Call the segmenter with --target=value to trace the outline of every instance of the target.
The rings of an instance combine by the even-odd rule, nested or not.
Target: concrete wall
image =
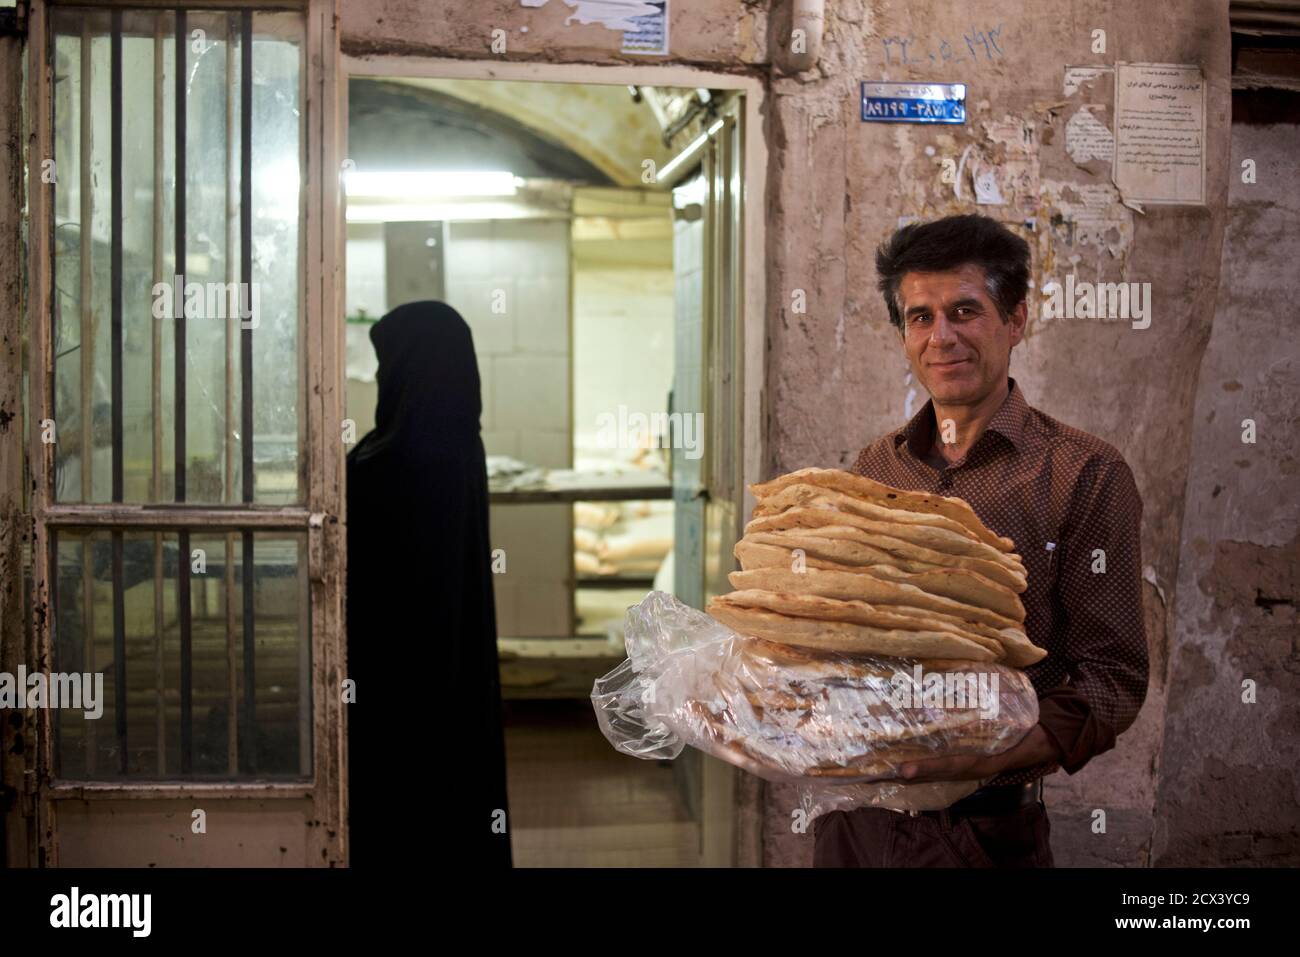
[[[1296,603],[1300,590],[1300,498],[1295,494],[1300,465],[1294,443],[1300,382],[1295,333],[1296,263],[1300,256],[1300,198],[1294,190],[1295,153],[1300,144],[1300,127],[1293,122],[1250,125],[1233,120],[1228,217],[1214,322],[1195,394],[1190,468],[1182,533],[1164,738],[1158,766],[1153,862],[1158,865],[1290,865],[1300,864],[1300,708]],[[1243,183],[1241,163],[1255,162],[1255,183]],[[1253,444],[1242,423],[1249,418],[1256,426]],[[1234,106],[1246,107],[1251,94],[1236,94]]]

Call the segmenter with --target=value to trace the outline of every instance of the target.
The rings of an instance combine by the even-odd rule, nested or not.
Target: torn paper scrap
[[[1131,245],[1133,237],[1133,213],[1123,204],[1118,190],[1110,183],[1078,183],[1043,179],[1041,186],[1042,203],[1054,214],[1048,218],[1058,239],[1080,253],[1088,249],[1107,252],[1116,259],[1123,259]]]
[[[1132,63],[1117,63],[1114,116],[1115,142],[1112,178],[1126,200],[1136,203],[1203,205],[1205,200],[1205,88],[1200,68],[1195,65]]]
[[[1019,212],[1031,214],[1037,206],[1039,166],[1037,154],[1011,154],[1000,161],[978,153],[972,157],[970,166],[976,204],[985,205],[999,205],[1011,207]]]
[[[1064,70],[1063,95],[1071,96],[1078,92],[1083,85],[1090,84],[1104,74],[1113,73],[1113,67],[1105,66],[1066,66]]]
[[[1114,138],[1110,130],[1091,112],[1091,107],[1084,105],[1067,122],[1065,128],[1065,138],[1066,150],[1074,161],[1081,164],[1095,159],[1109,162],[1113,160],[1114,150]]]
[[[646,0],[562,0],[575,11],[566,19],[566,25],[575,22],[581,25],[600,24],[612,30],[627,31],[637,31],[640,27],[637,17],[660,15],[666,17],[666,2],[651,3]],[[521,0],[522,6],[528,8],[539,8],[545,6],[548,0]]]
[[[1002,145],[1013,151],[1030,152],[1036,148],[1033,124],[1019,117],[1007,115],[1003,119],[985,122],[983,125],[986,137],[991,143]]]
[[[986,205],[1003,205],[1006,201],[1001,191],[997,167],[991,164],[980,163],[973,170],[973,181],[976,203]]]

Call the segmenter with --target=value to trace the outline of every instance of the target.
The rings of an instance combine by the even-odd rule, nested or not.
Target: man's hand
[[[911,781],[944,781],[991,778],[1007,770],[1061,760],[1059,751],[1040,725],[1035,725],[1019,743],[1007,751],[991,756],[974,755],[936,758],[910,762],[900,767],[900,778]]]

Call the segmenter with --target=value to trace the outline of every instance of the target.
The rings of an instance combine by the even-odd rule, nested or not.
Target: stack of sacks
[[[850,654],[986,662],[1021,668],[1041,660],[1047,652],[1029,642],[1023,627],[1025,611],[1018,596],[1026,589],[1026,571],[1010,540],[994,535],[963,500],[895,489],[864,477],[838,470],[803,469],[750,488],[759,502],[735,552],[742,570],[728,576],[736,591],[710,601],[708,614],[740,633],[789,645]]]
[[[592,577],[601,576],[648,577],[656,574],[673,545],[673,523],[672,502],[632,502],[604,507],[581,502],[575,509],[574,545],[575,549],[575,568],[582,575]]]

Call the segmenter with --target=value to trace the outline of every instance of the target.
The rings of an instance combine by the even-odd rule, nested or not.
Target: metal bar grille
[[[87,17],[82,21],[80,45],[80,111],[79,200],[80,332],[79,349],[80,371],[80,405],[82,464],[80,479],[80,500],[89,503],[93,496],[93,393],[87,384],[94,379],[94,342],[92,237],[93,201],[91,156],[93,147],[92,46],[90,23]],[[83,670],[93,671],[95,666],[94,632],[93,544],[88,537],[82,541]],[[96,724],[88,723],[84,735],[84,749],[87,772],[93,774],[97,765]],[[58,555],[53,545],[51,554]]]
[[[158,16],[154,24],[153,65],[154,69],[153,98],[153,170],[152,275],[155,283],[163,282],[164,211],[163,207],[164,177],[164,148],[163,121],[165,106],[164,68],[166,40],[162,17]],[[166,773],[166,686],[164,637],[165,603],[163,569],[164,546],[162,533],[154,533],[154,619],[155,641],[154,652],[157,773],[162,778]],[[156,502],[162,497],[162,321],[155,319],[151,328],[150,396],[151,410],[151,461],[150,498]]]
[[[175,232],[175,271],[177,283],[183,291],[187,268],[186,253],[186,119],[187,18],[184,10],[178,10],[175,15],[175,194],[174,212]],[[174,309],[174,415],[175,419],[174,458],[175,502],[186,501],[186,320],[182,306]]]
[[[240,258],[241,299],[251,309],[252,257],[252,160],[251,141],[252,119],[252,12],[246,9],[241,15],[240,135],[241,163],[240,192]],[[241,440],[243,501],[250,504],[254,497],[253,446],[253,348],[251,323],[243,322],[241,326]],[[241,305],[240,314],[242,319],[246,310]]]
[[[252,100],[253,76],[252,10],[244,10],[240,18],[240,239],[241,320],[252,303]],[[246,756],[245,770],[251,773],[257,770],[257,748],[255,700],[254,545],[253,532],[245,530],[243,534],[243,734],[239,737]],[[253,358],[252,323],[241,321],[241,424],[242,494],[245,503],[252,503],[254,496],[253,445]]]
[[[123,285],[122,264],[123,252],[122,219],[123,215],[122,176],[122,113],[123,87],[122,64],[122,13],[115,9],[111,15],[111,52],[110,103],[111,125],[110,163],[111,169],[111,383],[112,501],[119,502],[123,500]]]
[[[120,9],[111,13],[110,107],[111,137],[110,149],[111,181],[111,376],[112,413],[112,500],[119,503],[123,498],[122,346],[122,210],[122,17]],[[124,775],[128,769],[125,604],[123,573],[123,533],[115,530],[111,538],[112,557],[115,714],[118,772]]]
[[[254,566],[254,540],[252,531],[245,531],[242,536],[243,582],[243,696],[244,732],[239,739],[244,748],[243,771],[253,773],[257,771],[257,747],[255,699],[256,683],[254,617],[255,610],[253,584],[255,571]]]
[[[181,773],[187,775],[193,772],[193,673],[190,556],[190,537],[188,529],[178,532],[177,573],[177,600],[180,631],[180,697]]]
[[[175,63],[175,271],[179,288],[183,291],[187,270],[186,213],[187,189],[186,175],[187,115],[187,15],[183,9],[175,12],[176,27],[174,53]],[[192,627],[190,589],[189,533],[183,530],[178,535],[177,574],[177,608],[180,644],[181,750],[181,774],[192,774],[193,742],[192,704],[193,692]],[[187,497],[186,448],[187,417],[186,412],[187,358],[186,351],[187,333],[184,305],[174,311],[175,501],[184,503]]]
[[[120,775],[125,775],[128,770],[126,659],[123,551],[123,532],[114,530],[111,534],[111,548],[113,607],[114,687],[115,697],[115,729],[117,740],[117,770]]]

